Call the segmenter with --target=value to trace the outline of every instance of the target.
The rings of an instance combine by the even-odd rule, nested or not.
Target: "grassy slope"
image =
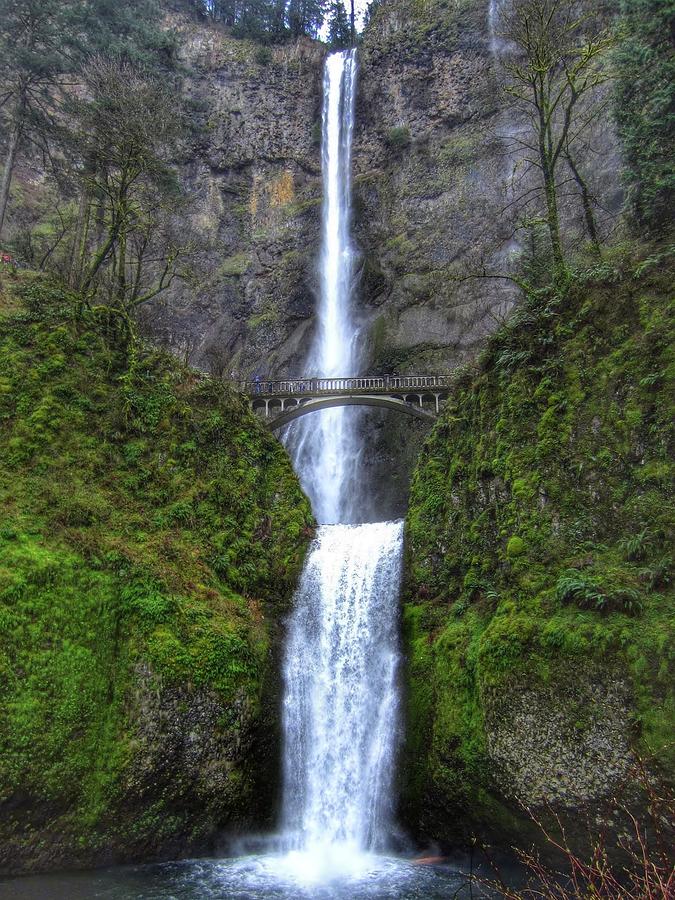
[[[673,613],[670,575],[673,530],[672,477],[673,368],[672,271],[659,256],[643,264],[623,262],[618,271],[607,264],[572,283],[564,297],[543,295],[524,305],[489,345],[478,367],[461,377],[448,407],[424,447],[414,480],[407,529],[408,581],[404,617],[409,683],[409,728],[405,765],[404,803],[410,820],[437,836],[456,834],[456,812],[477,826],[493,825],[513,834],[514,820],[496,790],[487,746],[486,711],[491,699],[519,684],[545,686],[573,683],[589,664],[627,679],[631,694],[630,742],[644,753],[655,753],[668,776],[675,770],[671,741],[675,723],[672,687]],[[571,723],[583,731],[584,720]]]
[[[128,804],[121,786],[139,766],[139,733],[131,712],[140,671],[148,673],[153,691],[179,690],[186,713],[195,698],[211,698],[224,711],[218,725],[225,746],[239,747],[239,730],[258,720],[270,652],[270,633],[264,613],[283,611],[296,577],[311,524],[311,514],[280,444],[256,422],[243,401],[222,385],[202,379],[163,354],[140,348],[133,356],[105,318],[90,314],[76,321],[76,301],[58,289],[28,278],[22,289],[28,307],[17,315],[16,291],[4,290],[0,337],[0,802],[1,835],[7,852],[35,856],[45,833],[56,834],[68,860],[80,846],[84,860],[113,839],[119,848],[149,845],[159,853],[164,842],[250,816],[251,782],[242,753],[233,752],[225,786],[191,812],[190,788],[180,785],[156,795],[148,788]]]

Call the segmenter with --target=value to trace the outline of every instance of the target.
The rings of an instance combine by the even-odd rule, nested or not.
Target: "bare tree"
[[[504,92],[528,127],[513,139],[523,153],[528,168],[538,170],[545,208],[545,220],[548,231],[555,270],[560,273],[566,269],[561,231],[559,206],[562,165],[566,165],[579,188],[586,223],[592,243],[599,249],[599,239],[594,217],[592,195],[582,175],[576,156],[577,149],[590,125],[599,116],[598,89],[609,77],[607,61],[612,39],[608,32],[598,27],[593,17],[583,13],[582,4],[568,0],[515,0],[502,17],[502,30],[508,50],[503,57],[505,76]]]
[[[81,176],[84,183],[84,193],[78,220],[78,259],[76,285],[84,295],[104,294],[117,306],[129,310],[146,302],[168,288],[176,277],[186,274],[185,261],[191,250],[189,238],[176,230],[173,213],[180,198],[178,181],[170,164],[180,133],[180,105],[171,91],[163,84],[125,63],[97,56],[85,69],[85,81],[88,99],[75,102],[75,112],[81,122],[77,140],[83,159]]]

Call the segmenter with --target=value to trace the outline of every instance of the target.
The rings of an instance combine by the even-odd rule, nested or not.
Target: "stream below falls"
[[[469,883],[470,859],[461,857],[438,866],[421,866],[395,857],[362,855],[360,869],[350,869],[345,875],[317,881],[311,863],[304,874],[297,858],[273,854],[224,859],[205,859],[112,868],[88,872],[32,876],[0,883],[0,897],[15,900],[150,900],[443,900],[494,897],[501,896]],[[473,874],[489,877],[489,872],[476,867]]]

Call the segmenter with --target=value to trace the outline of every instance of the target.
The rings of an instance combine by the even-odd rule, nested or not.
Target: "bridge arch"
[[[306,400],[292,408],[288,408],[269,421],[269,426],[273,431],[301,417],[317,410],[346,406],[365,406],[389,409],[432,423],[436,418],[433,414],[419,406],[414,406],[401,399],[387,396],[367,395],[356,394],[344,396],[324,397]],[[412,396],[418,401],[417,394]]]

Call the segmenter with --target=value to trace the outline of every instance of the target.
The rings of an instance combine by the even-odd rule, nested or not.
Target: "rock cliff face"
[[[192,116],[193,142],[186,148],[182,176],[188,198],[185,223],[196,237],[198,283],[183,282],[144,313],[144,325],[150,334],[194,364],[219,376],[231,373],[300,374],[313,310],[314,265],[321,191],[319,142],[323,46],[305,39],[273,49],[230,37],[226,31],[178,16],[175,23],[180,51],[187,70],[186,89]]]
[[[361,255],[357,298],[362,320],[362,357],[366,366],[381,369],[446,371],[471,355],[512,303],[512,290],[498,283],[452,282],[458,260],[482,248],[488,260],[497,263],[509,249],[507,220],[497,227],[497,212],[503,205],[504,149],[496,133],[493,63],[488,47],[486,10],[483,3],[419,7],[414,4],[393,0],[381,8],[361,47],[355,152],[355,232]],[[183,176],[191,201],[190,223],[205,244],[200,261],[209,276],[195,287],[177,287],[145,313],[145,325],[152,334],[200,366],[222,373],[300,374],[311,337],[316,290],[315,263],[319,243],[321,82],[324,46],[306,40],[270,50],[230,36],[224,31],[180,18],[176,22],[181,52],[190,71],[186,84],[194,119],[194,143],[187,148]]]
[[[489,4],[480,0],[417,3],[412,0],[386,0],[374,16],[359,50],[360,70],[354,157],[355,179],[355,232],[361,255],[357,302],[363,325],[361,337],[364,366],[377,369],[448,371],[472,356],[513,305],[514,291],[507,281],[462,278],[470,271],[508,272],[524,247],[511,200],[532,185],[520,173],[514,189],[514,172],[522,168],[510,142],[519,124],[500,104],[497,78],[500,62],[489,29]],[[188,220],[203,245],[200,263],[208,275],[195,285],[184,284],[157,301],[144,317],[148,330],[196,364],[218,373],[300,374],[313,327],[321,196],[320,139],[323,45],[306,39],[271,49],[231,37],[226,30],[177,16],[174,25],[187,73],[186,88],[192,110],[193,141],[185,150],[183,177],[189,195]],[[591,187],[611,210],[617,207],[616,148],[607,118],[601,118],[595,133]],[[579,212],[566,214],[568,229],[578,229]]]
[[[358,212],[356,230],[365,259],[361,296],[369,320],[370,354],[377,368],[445,371],[470,357],[510,306],[514,295],[504,282],[458,281],[459,263],[473,253],[484,253],[487,265],[499,266],[500,255],[508,251],[509,218],[496,215],[504,204],[503,183],[507,158],[498,137],[492,59],[488,48],[486,11],[483,3],[415,4],[394,1],[383,6],[366,36],[361,53],[361,87],[358,111],[356,200]]]
[[[668,311],[668,272],[658,273],[658,264],[624,260],[620,269],[610,268],[570,285],[564,297],[540,296],[518,310],[507,326],[492,337],[478,367],[458,381],[446,411],[425,444],[413,481],[407,532],[408,575],[404,622],[409,684],[407,745],[402,769],[405,816],[421,833],[441,839],[488,831],[521,846],[537,833],[522,807],[549,821],[550,810],[562,816],[577,849],[588,841],[586,822],[615,834],[620,827],[613,798],[638,804],[639,789],[630,775],[638,756],[648,759],[654,776],[672,782],[675,764],[668,735],[673,729],[671,564],[672,506],[668,485],[672,470],[666,436],[669,414],[667,359],[673,331]]]
[[[507,140],[518,126],[499,105],[496,74],[499,61],[489,31],[488,3],[477,0],[417,3],[410,0],[387,0],[378,10],[362,41],[354,154],[354,228],[360,259],[356,293],[363,367],[375,372],[448,371],[472,358],[513,306],[516,292],[508,280],[465,278],[468,272],[509,273],[524,248],[525,235],[516,229],[514,173],[520,165]],[[315,267],[320,237],[320,123],[324,46],[308,40],[269,49],[230,36],[225,30],[177,16],[175,26],[188,75],[185,81],[193,116],[193,141],[185,151],[183,177],[189,197],[186,223],[197,236],[199,267],[208,274],[195,284],[180,284],[143,312],[145,329],[155,338],[196,365],[217,374],[302,375],[313,330],[317,283]],[[375,519],[405,513],[407,481],[421,429],[390,414],[371,412],[365,436]],[[603,119],[596,137],[602,152],[594,157],[592,188],[616,207],[616,160],[611,131]],[[568,230],[579,231],[578,212],[562,209]],[[517,192],[525,192],[531,184],[519,174]]]

